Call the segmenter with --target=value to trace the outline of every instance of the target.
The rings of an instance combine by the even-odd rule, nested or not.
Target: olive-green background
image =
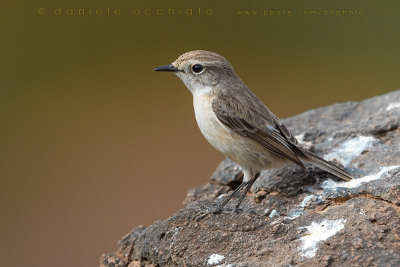
[[[114,251],[118,240],[133,227],[151,224],[154,220],[165,218],[177,211],[189,189],[206,183],[222,157],[201,137],[194,120],[191,94],[173,74],[152,72],[153,67],[171,63],[182,53],[196,49],[212,50],[225,56],[248,86],[280,117],[287,117],[313,108],[338,102],[359,100],[399,88],[400,46],[400,5],[398,1],[183,1],[65,1],[34,0],[2,4],[0,14],[0,183],[0,234],[1,266],[97,266],[101,253]],[[362,11],[354,16],[297,15],[297,10],[326,10]],[[269,10],[294,11],[293,15],[237,16],[236,10]],[[142,13],[146,8],[163,9],[163,15],[132,15],[132,9],[140,9]],[[102,9],[103,15],[77,15],[78,8]],[[120,10],[120,15],[107,15],[107,7]],[[166,14],[168,8],[176,9],[174,16]],[[194,9],[192,17],[184,14],[188,8]],[[205,9],[213,10],[213,15],[205,15]],[[66,13],[68,8],[74,9],[73,16]],[[62,15],[53,14],[60,7]],[[197,16],[198,7],[204,12]]]

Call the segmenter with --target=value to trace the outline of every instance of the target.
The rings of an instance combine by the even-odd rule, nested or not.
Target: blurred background
[[[117,241],[134,227],[151,224],[155,220],[167,218],[181,208],[188,189],[208,183],[210,176],[223,157],[210,146],[200,134],[194,119],[191,94],[173,74],[152,72],[153,67],[171,63],[182,53],[196,49],[210,50],[221,54],[231,62],[238,74],[257,95],[282,119],[313,108],[345,101],[356,101],[400,88],[400,30],[400,3],[395,1],[294,1],[103,1],[34,0],[3,3],[0,8],[0,183],[0,236],[1,266],[97,266],[101,253],[115,251]]]

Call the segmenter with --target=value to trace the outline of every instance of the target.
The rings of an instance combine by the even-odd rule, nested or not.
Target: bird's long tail
[[[336,166],[332,163],[308,151],[302,151],[304,156],[304,160],[305,160],[314,165],[326,171],[343,179],[347,181],[349,181],[354,178],[348,173],[344,170]]]

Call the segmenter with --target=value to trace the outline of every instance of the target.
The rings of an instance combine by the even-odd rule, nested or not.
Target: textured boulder
[[[238,186],[242,177],[240,167],[228,160],[223,161],[212,176],[210,183],[190,191],[185,201],[185,208],[164,221],[156,221],[153,225],[134,229],[119,242],[119,250],[111,254],[103,254],[100,266],[291,266],[399,266],[400,261],[400,90],[359,102],[342,103],[309,111],[283,121],[291,129],[301,143],[312,151],[342,166],[358,179],[343,183],[335,177],[311,165],[307,165],[307,172],[292,164],[280,169],[263,171],[260,177],[252,187],[252,194],[248,194],[242,204],[243,213],[232,212],[235,202],[231,200],[221,214],[206,214],[208,210],[221,201],[225,195]]]

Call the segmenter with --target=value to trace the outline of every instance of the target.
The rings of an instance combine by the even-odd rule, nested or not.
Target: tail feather
[[[302,151],[305,157],[304,159],[310,163],[334,175],[347,181],[349,181],[354,178],[348,173],[344,170],[338,167],[332,163],[308,151]]]

